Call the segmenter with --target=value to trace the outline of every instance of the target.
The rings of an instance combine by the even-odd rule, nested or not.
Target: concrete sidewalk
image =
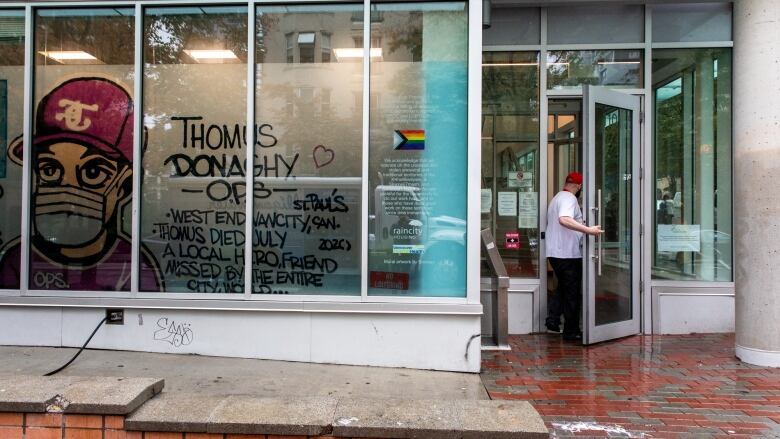
[[[160,377],[165,379],[164,393],[189,394],[207,394],[215,396],[240,395],[259,397],[285,397],[322,396],[345,397],[458,400],[486,400],[490,398],[477,374],[456,373],[402,369],[315,364],[264,360],[117,351],[85,350],[73,364],[58,375],[65,376],[97,376]],[[0,375],[41,375],[59,367],[70,359],[78,349],[34,347],[0,347]]]
[[[91,437],[148,439],[157,438],[201,439],[205,437],[224,439],[267,439],[271,437],[298,439],[342,438],[413,439],[494,439],[548,438],[549,432],[542,419],[530,403],[519,401],[491,401],[478,374],[456,373],[370,367],[362,367],[169,354],[92,350],[85,351],[71,366],[55,377],[41,376],[67,362],[77,350],[72,348],[0,347],[0,413],[0,438],[47,437]],[[135,389],[151,380],[160,385],[137,396],[125,388]],[[132,403],[106,405],[100,401],[130,398]],[[84,407],[95,407],[92,412],[85,411]]]

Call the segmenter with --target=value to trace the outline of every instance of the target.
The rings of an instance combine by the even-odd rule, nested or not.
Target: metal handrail
[[[497,347],[504,347],[508,345],[508,299],[509,277],[507,273],[506,268],[500,255],[494,238],[488,228],[481,231],[482,246],[488,264],[496,280],[496,306],[490,310],[496,314],[492,317],[493,331],[494,336]]]

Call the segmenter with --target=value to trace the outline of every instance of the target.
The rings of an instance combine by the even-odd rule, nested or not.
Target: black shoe
[[[564,333],[562,336],[563,340],[570,341],[582,341],[582,332],[578,332],[576,333]]]
[[[549,332],[557,333],[557,334],[561,333],[560,325],[556,323],[546,322],[545,326]]]

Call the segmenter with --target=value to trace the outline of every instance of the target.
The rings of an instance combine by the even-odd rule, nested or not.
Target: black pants
[[[563,334],[576,334],[580,332],[579,323],[580,322],[582,298],[582,258],[548,258],[558,281],[558,286],[555,294],[548,304],[548,312],[547,323],[560,324],[560,315],[563,314],[565,320]]]

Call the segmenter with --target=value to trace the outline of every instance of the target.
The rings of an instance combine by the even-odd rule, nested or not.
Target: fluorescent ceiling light
[[[40,51],[39,53],[44,56],[48,57],[55,60],[59,62],[76,61],[97,61],[96,57],[86,52],[82,51]]]
[[[333,51],[336,57],[340,59],[355,58],[363,58],[364,49],[360,48],[334,48]],[[382,57],[382,48],[370,48],[370,57],[375,58]]]
[[[234,52],[230,50],[191,50],[185,49],[184,52],[195,60],[197,61],[206,60],[234,60],[238,58]]]
[[[538,63],[532,63],[528,62],[524,63],[522,62],[520,63],[483,63],[482,66],[485,67],[493,67],[514,66],[538,66]]]
[[[632,65],[636,65],[640,64],[640,61],[600,61],[596,64],[603,65],[618,65],[623,64]]]

